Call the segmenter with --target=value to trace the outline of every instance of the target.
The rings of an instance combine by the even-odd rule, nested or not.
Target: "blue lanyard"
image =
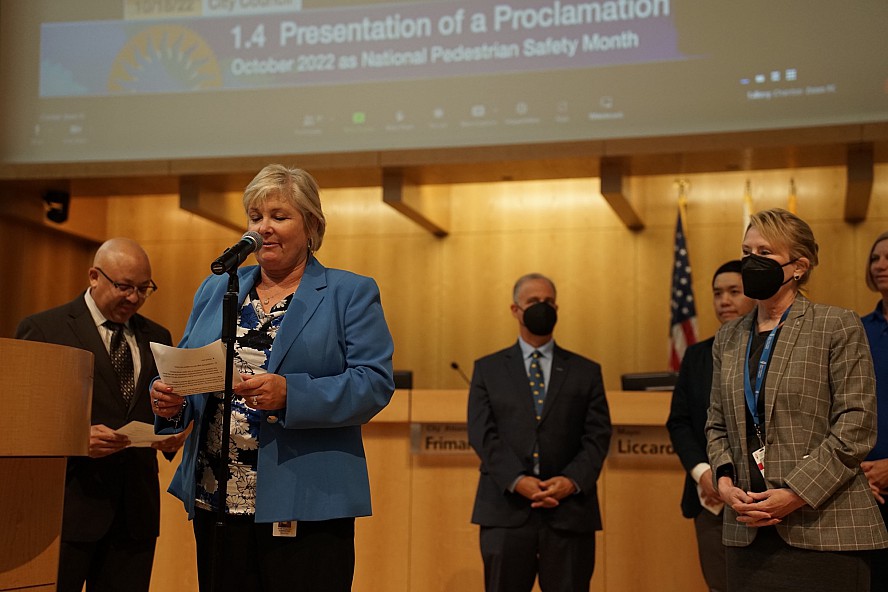
[[[791,308],[791,306],[782,315],[779,322],[770,332],[766,340],[758,365],[756,376],[755,391],[752,390],[749,373],[749,361],[752,343],[756,328],[756,322],[754,318],[747,346],[744,368],[744,388],[746,404],[752,417],[756,429],[756,433],[760,435],[760,422],[757,410],[757,406],[764,378],[768,366],[771,351],[776,334],[785,321]]]

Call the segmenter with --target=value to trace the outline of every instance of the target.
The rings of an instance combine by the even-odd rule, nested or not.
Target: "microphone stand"
[[[229,458],[233,388],[233,367],[237,325],[237,310],[239,291],[239,279],[237,275],[237,267],[228,270],[229,275],[228,288],[223,300],[221,340],[225,348],[225,375],[222,432],[220,447],[220,457],[215,470],[219,497],[213,539],[213,546],[210,588],[213,592],[220,590],[222,581],[219,567],[225,563],[225,532],[227,497],[227,488],[229,477],[228,462]]]
[[[463,371],[456,361],[451,361],[451,368],[456,371],[467,385],[467,386],[471,386],[471,381]]]

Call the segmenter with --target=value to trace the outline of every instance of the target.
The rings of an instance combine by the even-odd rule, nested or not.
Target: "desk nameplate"
[[[411,423],[411,453],[415,455],[434,455],[475,454],[470,445],[468,439],[467,427],[465,423]]]

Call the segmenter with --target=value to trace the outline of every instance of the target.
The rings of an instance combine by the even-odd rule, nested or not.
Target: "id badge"
[[[764,446],[752,452],[752,456],[763,478],[764,478],[765,474],[764,470],[765,450]]]
[[[297,533],[297,521],[282,521],[273,523],[273,537],[296,537]]]

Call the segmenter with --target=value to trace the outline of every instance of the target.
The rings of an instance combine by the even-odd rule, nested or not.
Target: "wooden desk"
[[[419,424],[465,424],[467,390],[402,390],[396,392],[390,405],[363,429],[373,500],[374,516],[357,520],[356,535],[357,560],[354,587],[355,592],[442,592],[483,589],[483,570],[478,543],[478,527],[469,522],[477,483],[478,460],[474,453],[414,454],[411,450],[411,435]],[[610,391],[607,395],[615,431],[613,449],[598,484],[605,529],[599,533],[595,573],[591,589],[596,592],[706,591],[698,562],[692,521],[682,518],[679,505],[684,474],[675,454],[614,454],[614,447],[621,429],[632,437],[638,427],[644,437],[668,440],[664,425],[668,415],[671,393]],[[191,535],[179,502],[164,494],[161,542],[175,540],[181,556],[183,537],[190,541]],[[152,592],[182,591],[183,572],[180,562],[175,570],[156,561]],[[171,475],[172,467],[164,469],[166,482]]]
[[[0,356],[7,368],[14,369],[13,377],[0,382],[0,399],[3,409],[0,419],[0,504],[3,519],[0,523],[0,590],[28,590],[34,592],[48,592],[56,590],[66,466],[66,457],[88,454],[93,378],[93,355],[87,351],[57,345],[0,338]]]

